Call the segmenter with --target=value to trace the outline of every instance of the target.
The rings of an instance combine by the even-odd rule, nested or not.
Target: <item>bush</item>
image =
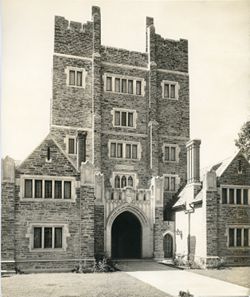
[[[180,291],[179,293],[179,297],[193,297],[195,296],[190,293],[188,292],[190,291],[184,292],[186,291]]]

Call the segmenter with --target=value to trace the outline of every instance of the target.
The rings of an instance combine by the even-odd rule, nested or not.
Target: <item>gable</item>
[[[78,175],[78,172],[74,165],[70,160],[60,148],[53,138],[49,134],[42,143],[24,160],[18,168],[18,173],[23,174],[37,175],[64,176],[74,176]],[[49,147],[50,160],[47,159],[48,155],[48,149]]]
[[[240,151],[232,160],[224,170],[221,174],[219,178],[219,183],[221,184],[236,185],[250,185],[250,165],[247,161],[246,159]],[[241,166],[241,171],[239,171],[239,170]]]

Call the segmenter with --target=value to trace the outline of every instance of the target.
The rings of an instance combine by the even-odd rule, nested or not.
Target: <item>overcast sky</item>
[[[198,138],[202,139],[201,150],[201,167],[207,166],[230,156],[236,151],[234,140],[243,123],[250,118],[250,1],[117,1],[59,0],[2,0],[2,86],[1,90],[2,144],[2,156],[8,155],[18,160],[22,160],[39,144],[49,131],[50,103],[52,92],[52,66],[54,23],[54,15],[64,16],[70,20],[85,22],[91,19],[91,5],[97,5],[101,7],[102,22],[102,44],[139,51],[145,51],[145,22],[146,16],[154,17],[156,32],[167,38],[175,39],[184,38],[189,40],[190,105],[191,103],[191,138]]]

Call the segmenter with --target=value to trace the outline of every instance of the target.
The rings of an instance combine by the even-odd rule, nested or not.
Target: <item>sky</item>
[[[54,15],[60,15],[70,20],[84,22],[91,19],[91,5],[97,5],[101,7],[102,24],[102,44],[137,51],[145,52],[145,29],[146,15],[154,18],[156,32],[165,38],[176,39],[188,39],[189,45],[190,103],[190,115],[191,123],[190,138],[201,138],[201,167],[211,165],[232,155],[237,151],[234,142],[243,123],[250,119],[250,1],[133,1],[111,0],[107,1],[71,0],[2,0],[1,7],[1,142],[1,157],[8,155],[17,160],[24,160],[49,132],[50,112],[50,105],[52,94],[52,68],[54,25]]]

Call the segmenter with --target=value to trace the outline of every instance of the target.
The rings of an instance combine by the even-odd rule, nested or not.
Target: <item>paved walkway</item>
[[[120,262],[118,265],[121,269],[137,279],[149,284],[162,291],[174,296],[178,296],[179,291],[188,291],[195,296],[220,296],[231,297],[250,296],[250,289],[230,283],[212,278],[200,275],[190,272],[176,269],[149,261],[143,261]]]

